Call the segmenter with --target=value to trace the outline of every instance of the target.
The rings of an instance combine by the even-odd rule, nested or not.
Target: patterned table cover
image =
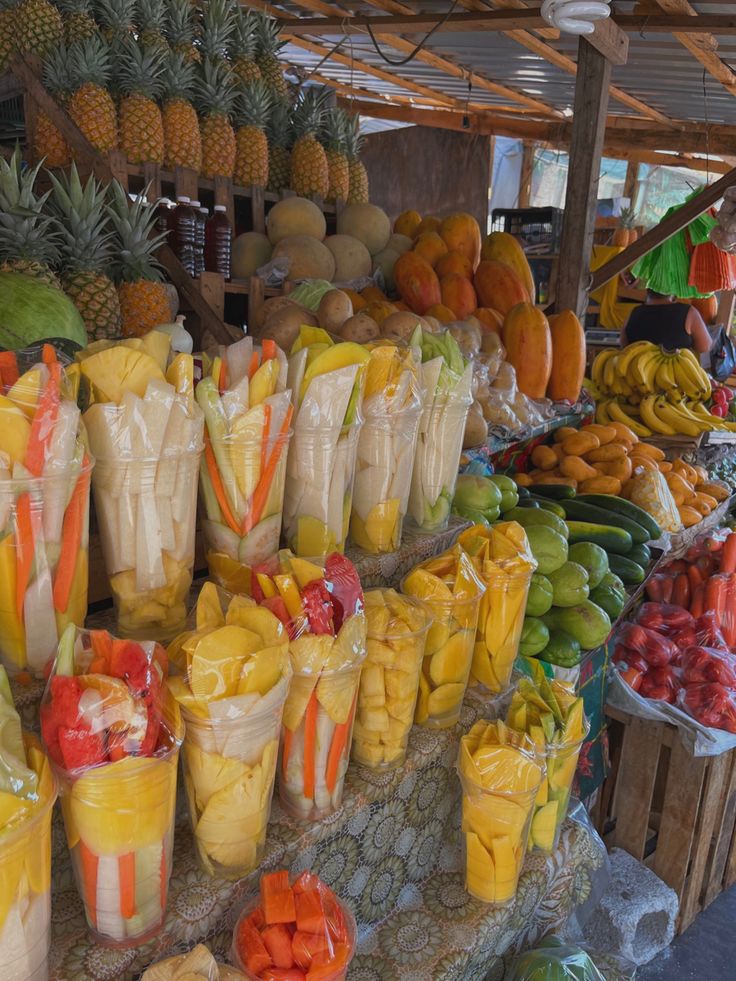
[[[490,907],[471,899],[464,891],[459,856],[459,785],[454,769],[460,734],[481,717],[492,718],[498,702],[487,702],[471,691],[466,699],[460,724],[452,730],[413,729],[405,768],[381,773],[352,765],[348,772],[344,805],[336,815],[308,826],[299,826],[274,803],[264,861],[259,871],[235,883],[209,877],[198,868],[181,796],[179,802],[174,861],[166,922],[159,937],[138,950],[117,950],[94,945],[86,935],[81,902],[75,888],[59,814],[54,829],[52,935],[50,981],[131,981],[151,962],[206,941],[219,958],[226,960],[234,922],[246,899],[256,891],[260,871],[284,867],[314,870],[351,905],[359,924],[359,949],[349,973],[349,981],[417,981],[501,978],[504,960],[564,923],[573,904],[588,895],[603,860],[599,840],[578,823],[566,823],[558,850],[549,859],[536,852],[528,857],[515,903],[505,908]]]

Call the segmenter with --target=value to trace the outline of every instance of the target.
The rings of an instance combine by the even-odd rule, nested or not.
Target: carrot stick
[[[135,851],[118,856],[118,865],[120,896],[120,912],[123,918],[129,919],[134,916],[136,912],[135,891]]]
[[[288,432],[293,412],[293,407],[289,406],[277,437],[276,444],[266,466],[262,470],[258,484],[253,494],[251,506],[247,513],[243,528],[243,534],[247,534],[260,520],[262,513],[267,501],[270,489],[280,457],[286,442],[285,437]]]
[[[277,358],[277,346],[274,340],[267,338],[262,340],[261,344],[262,352],[262,362]]]
[[[18,381],[19,373],[16,356],[14,352],[0,352],[0,383],[5,391],[9,389]]]
[[[260,473],[262,474],[265,469],[270,432],[271,416],[271,406],[268,404],[264,404],[264,420],[261,445],[260,462]]]
[[[53,345],[44,342],[42,349],[42,362],[48,366],[53,364],[57,364],[57,356]]]
[[[348,717],[345,722],[336,725],[328,755],[325,777],[326,787],[331,794],[334,790],[337,782],[339,765],[346,747],[348,736],[352,723],[357,697],[357,689]]]
[[[220,395],[227,389],[227,364],[224,358],[221,362],[218,383],[218,388]]]
[[[316,695],[316,689],[313,689],[306,707],[304,734],[304,756],[303,773],[304,797],[308,799],[314,799],[315,791],[315,759],[316,725],[318,705]]]
[[[240,528],[231,510],[217,465],[216,461],[207,430],[205,429],[204,435],[205,449],[205,459],[208,472],[217,500],[223,515],[228,525],[235,533],[240,534]]]
[[[33,418],[24,461],[26,467],[33,476],[41,476],[44,467],[47,448],[51,441],[59,407],[60,394],[61,368],[57,361],[48,363],[49,375],[48,381],[41,394],[37,408]]]
[[[258,369],[259,365],[259,356],[257,351],[253,351],[249,365],[248,372],[248,377],[250,380]]]
[[[16,606],[19,619],[23,620],[24,601],[25,595],[29,582],[34,558],[35,548],[31,515],[30,494],[25,492],[18,497],[16,504]]]
[[[98,861],[98,856],[89,850],[80,838],[78,845],[81,865],[83,890],[88,916],[92,924],[96,926],[97,915],[96,904]]]
[[[282,773],[285,779],[286,777],[288,762],[290,756],[293,737],[293,732],[284,725],[282,745]]]
[[[732,532],[727,538],[723,547],[721,561],[720,571],[723,573],[732,573],[736,572],[736,532]]]
[[[90,472],[85,469],[79,476],[63,519],[60,552],[53,585],[54,609],[60,612],[65,612],[68,606],[83,533],[90,478]],[[85,456],[84,464],[88,462]]]

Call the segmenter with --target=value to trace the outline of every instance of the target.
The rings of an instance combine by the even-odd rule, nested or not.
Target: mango
[[[453,725],[457,719],[451,718],[444,721],[443,717],[460,710],[459,706],[462,701],[465,689],[465,683],[448,683],[440,686],[430,693],[427,706],[430,716],[434,717],[437,725]]]
[[[538,809],[534,815],[531,826],[531,841],[542,850],[551,852],[554,847],[557,829],[557,823],[558,805],[556,801],[551,801]]]
[[[306,369],[302,383],[300,394],[300,400],[304,397],[311,381],[318,376],[352,365],[364,365],[369,359],[369,353],[363,346],[350,342],[342,342],[328,347],[317,356]]]
[[[296,539],[292,544],[293,549],[299,556],[321,556],[335,550],[336,543],[334,536],[323,522],[309,515],[299,515],[297,522],[297,530]]]
[[[0,453],[4,453],[8,457],[11,471],[13,463],[22,463],[25,457],[30,431],[30,424],[23,411],[19,408],[7,397],[0,395]]]

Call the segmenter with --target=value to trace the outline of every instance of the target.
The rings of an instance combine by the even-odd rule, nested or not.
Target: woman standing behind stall
[[[646,302],[634,309],[621,332],[621,347],[641,340],[645,340],[670,350],[681,348],[690,348],[700,355],[707,352],[711,349],[712,339],[705,323],[696,308],[687,303],[675,300],[674,296],[660,294],[648,288]]]

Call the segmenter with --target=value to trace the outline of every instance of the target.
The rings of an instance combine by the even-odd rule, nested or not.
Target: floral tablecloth
[[[359,951],[349,973],[350,981],[420,981],[483,978],[489,968],[500,971],[503,959],[565,921],[574,898],[584,898],[602,858],[593,835],[572,821],[565,828],[558,851],[549,859],[534,853],[528,858],[515,904],[498,910],[470,899],[463,889],[458,847],[459,787],[454,768],[459,736],[479,717],[493,717],[495,707],[471,693],[466,700],[460,725],[452,730],[413,729],[405,768],[381,773],[354,766],[349,769],[344,806],[334,817],[306,827],[297,824],[274,803],[263,868],[313,869],[351,905],[359,924]],[[260,872],[234,883],[210,878],[198,869],[184,808],[180,807],[167,918],[161,936],[138,950],[105,949],[88,940],[59,821],[54,834],[51,981],[129,981],[153,961],[204,940],[219,957],[227,957],[234,920],[245,900],[256,891]]]

